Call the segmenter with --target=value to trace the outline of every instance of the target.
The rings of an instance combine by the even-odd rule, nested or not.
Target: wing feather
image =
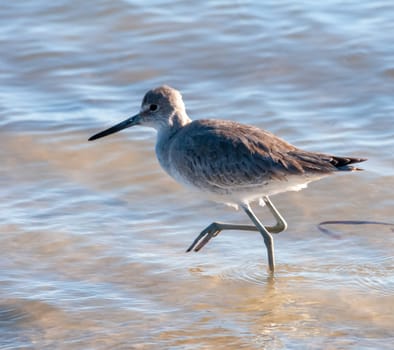
[[[169,154],[171,163],[181,177],[194,185],[211,190],[215,187],[222,190],[227,188],[252,186],[266,182],[273,179],[285,181],[288,174],[302,174],[305,170],[297,157],[288,157],[289,152],[298,152],[295,147],[270,133],[252,126],[245,125],[229,121],[207,120],[197,120],[182,129],[173,142]]]

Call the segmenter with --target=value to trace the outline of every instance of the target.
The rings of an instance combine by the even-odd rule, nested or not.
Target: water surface
[[[317,223],[327,220],[362,220],[392,222],[394,177],[393,157],[394,11],[390,1],[361,2],[290,2],[214,1],[190,5],[186,2],[150,1],[146,2],[101,0],[94,3],[30,1],[0,4],[0,160],[0,349],[390,349],[394,340],[393,228],[379,225],[332,226],[340,240],[318,232]],[[259,235],[252,232],[223,232],[198,254],[184,252],[199,232],[213,221],[248,222],[244,213],[208,201],[178,185],[161,170],[154,155],[155,131],[137,127],[90,144],[87,137],[136,113],[145,91],[164,82],[181,90],[191,118],[220,118],[240,121],[268,129],[302,148],[342,155],[369,157],[362,173],[336,176],[310,185],[307,190],[275,196],[273,200],[289,222],[289,230],[276,237],[277,271],[274,280],[267,277],[265,248]],[[256,210],[265,223],[272,220],[263,207]]]

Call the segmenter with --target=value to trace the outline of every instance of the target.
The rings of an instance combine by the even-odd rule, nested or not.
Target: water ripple
[[[156,0],[142,2],[100,0],[95,3],[39,0],[30,2],[2,1],[0,16],[0,101],[1,162],[0,173],[0,286],[0,347],[44,349],[175,348],[232,348],[367,348],[390,349],[389,334],[394,320],[385,305],[392,305],[393,285],[393,236],[389,226],[359,226],[340,241],[316,234],[314,223],[332,218],[363,218],[381,223],[392,219],[393,157],[394,139],[392,130],[394,66],[392,3],[387,0],[338,2],[241,2],[215,1],[194,3],[192,11],[189,2]],[[207,202],[183,189],[161,171],[154,154],[154,131],[141,128],[131,129],[96,144],[86,142],[90,135],[139,111],[141,96],[151,87],[165,83],[181,90],[191,118],[226,118],[262,127],[306,149],[370,158],[362,173],[339,176],[313,184],[307,191],[275,197],[289,224],[289,230],[276,238],[277,268],[274,280],[268,277],[266,265],[252,235],[225,235],[198,255],[185,255],[186,235],[216,220],[248,219],[240,214]],[[354,295],[362,296],[352,304]]]

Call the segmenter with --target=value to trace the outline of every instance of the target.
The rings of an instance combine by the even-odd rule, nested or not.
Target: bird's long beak
[[[140,115],[138,114],[125,120],[111,127],[92,136],[88,139],[88,141],[92,141],[106,136],[119,131],[126,128],[139,124],[139,119]]]

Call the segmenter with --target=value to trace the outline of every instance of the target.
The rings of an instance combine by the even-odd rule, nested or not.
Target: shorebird
[[[363,158],[341,157],[307,151],[298,148],[269,132],[256,127],[225,120],[204,119],[192,121],[187,114],[180,92],[168,86],[161,86],[148,91],[144,96],[139,113],[89,138],[90,141],[106,136],[132,126],[139,125],[151,127],[157,130],[157,139],[155,149],[158,160],[162,168],[178,182],[203,192],[211,199],[242,208],[254,225],[244,225],[228,223],[213,222],[202,231],[186,251],[198,251],[223,230],[238,230],[257,231],[262,234],[267,251],[269,272],[273,274],[275,265],[274,256],[274,244],[272,234],[284,231],[287,227],[287,223],[272,203],[269,196],[288,191],[297,191],[306,187],[308,183],[338,172],[362,170],[350,165],[367,160]],[[250,204],[257,200],[266,205],[276,220],[275,226],[265,226],[252,211]]]

